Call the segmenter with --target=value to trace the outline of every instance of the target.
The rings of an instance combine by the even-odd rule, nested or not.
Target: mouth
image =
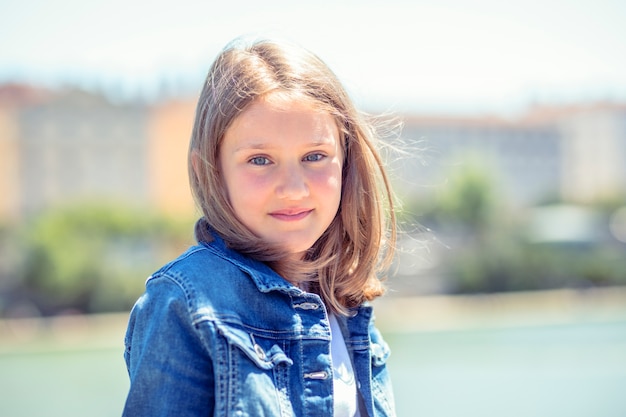
[[[295,208],[297,209],[289,209],[279,210],[269,213],[269,215],[276,219],[283,221],[297,221],[303,219],[309,215],[314,209]]]

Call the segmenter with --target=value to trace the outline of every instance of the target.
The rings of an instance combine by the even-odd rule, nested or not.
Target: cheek
[[[266,177],[255,175],[239,172],[232,175],[227,182],[227,186],[229,198],[234,207],[239,203],[242,204],[253,204],[263,198],[264,193],[267,192],[270,182]]]
[[[317,190],[325,195],[329,198],[334,197],[339,198],[341,193],[342,183],[342,175],[341,166],[335,165],[329,167],[329,169],[315,175],[311,178],[311,182]]]
[[[237,177],[237,184],[239,188],[252,189],[263,189],[267,187],[269,183],[269,179],[264,176],[248,173],[240,173]]]
[[[334,188],[339,193],[341,193],[342,184],[343,170],[343,166],[341,161],[337,160],[332,166],[332,171],[329,177],[328,182],[328,186]]]

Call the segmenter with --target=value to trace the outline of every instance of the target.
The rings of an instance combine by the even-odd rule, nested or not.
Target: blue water
[[[407,334],[388,334],[387,338],[393,350],[390,364],[399,416],[458,417],[500,417],[626,417],[626,321],[615,322],[572,324],[553,326],[431,332],[422,332]]]
[[[384,333],[393,350],[389,364],[393,379],[398,413],[402,417],[626,417],[626,319],[610,322],[580,323],[555,326],[512,327],[499,329],[477,329],[403,333]],[[0,417],[66,416],[81,416],[103,417],[120,415],[129,381],[122,360],[122,346],[115,349],[20,352],[0,354]]]

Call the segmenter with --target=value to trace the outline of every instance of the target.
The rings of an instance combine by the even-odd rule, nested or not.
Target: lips
[[[297,221],[303,219],[309,215],[314,209],[297,208],[292,209],[287,209],[279,210],[269,213],[273,218],[283,221]]]

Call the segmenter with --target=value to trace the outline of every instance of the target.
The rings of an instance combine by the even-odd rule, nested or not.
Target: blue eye
[[[265,157],[259,156],[258,157],[254,157],[249,160],[249,164],[250,163],[254,165],[266,165],[270,163],[269,159]]]
[[[312,154],[306,155],[303,160],[307,162],[314,162],[319,161],[325,157],[326,156],[320,153],[314,153]]]

